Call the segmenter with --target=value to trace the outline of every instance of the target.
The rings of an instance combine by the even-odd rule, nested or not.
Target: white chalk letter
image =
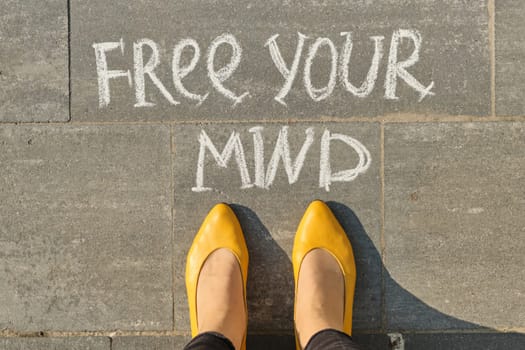
[[[310,48],[305,62],[304,73],[304,82],[307,93],[315,102],[325,99],[331,95],[336,85],[337,73],[337,68],[338,54],[334,44],[329,38],[318,38]],[[320,88],[314,88],[311,79],[311,67],[315,57],[319,48],[325,45],[329,47],[331,55],[331,70],[329,80],[327,86]]]
[[[108,70],[106,53],[120,47],[122,54],[124,54],[124,43],[121,38],[120,42],[114,42],[94,43],[92,46],[95,51],[97,71],[98,80],[99,102],[99,107],[102,108],[109,105],[111,98],[109,83],[110,79],[122,77],[127,77],[130,87],[132,86],[132,80],[130,70]]]
[[[223,95],[234,102],[234,106],[241,102],[250,93],[246,92],[239,96],[235,95],[235,93],[225,87],[222,83],[229,79],[238,67],[241,61],[242,49],[236,38],[232,34],[225,33],[216,38],[211,44],[208,50],[207,56],[207,61],[208,75],[215,89]],[[218,70],[215,70],[214,60],[216,52],[219,46],[225,44],[231,46],[232,50],[232,56],[230,62],[225,66]]]
[[[196,94],[189,91],[183,86],[182,79],[194,70],[200,58],[200,48],[198,44],[194,39],[188,38],[180,41],[175,47],[173,51],[172,68],[173,81],[176,89],[180,94],[189,99],[196,101],[199,105],[207,98],[208,94],[202,95]],[[193,57],[187,66],[181,67],[180,65],[182,54],[186,47],[191,47],[193,50]]]
[[[261,126],[257,126],[249,129],[249,132],[253,133],[254,155],[255,172],[255,176],[254,185],[259,188],[265,188],[264,159],[264,141],[262,136],[262,132],[264,128]]]
[[[401,29],[394,32],[392,37],[387,72],[385,82],[385,99],[397,100],[396,92],[397,84],[397,76],[401,77],[408,85],[417,91],[420,95],[419,101],[422,101],[427,95],[431,96],[435,94],[431,91],[434,85],[433,81],[426,87],[419,82],[413,75],[409,73],[406,69],[412,66],[419,61],[419,54],[421,47],[422,39],[420,33],[416,30],[407,30]],[[411,39],[414,44],[414,50],[409,58],[402,62],[398,62],[398,49],[400,41],[405,38]]]
[[[154,106],[154,103],[148,102],[146,101],[145,88],[145,75],[147,74],[155,85],[169,102],[173,105],[178,105],[180,102],[175,101],[171,95],[156,75],[154,70],[160,62],[158,48],[155,42],[149,39],[142,39],[135,43],[134,44],[134,66],[135,88],[136,102],[135,107],[149,107]],[[152,50],[152,54],[146,65],[144,65],[143,48],[146,44]]]
[[[308,128],[305,132],[306,138],[301,149],[294,162],[292,164],[288,140],[288,127],[284,126],[280,131],[273,154],[269,163],[265,181],[265,188],[269,189],[275,178],[280,160],[281,158],[288,178],[289,185],[297,182],[299,176],[307,153],[314,140],[314,132],[313,128]]]
[[[367,171],[371,164],[371,155],[364,145],[355,139],[342,134],[331,134],[329,130],[326,129],[321,140],[320,165],[320,170],[319,187],[323,188],[327,191],[329,191],[332,182],[348,182],[354,180],[358,175]],[[334,173],[332,173],[330,159],[330,143],[334,140],[338,140],[343,142],[352,148],[357,153],[359,160],[355,168],[344,170]]]
[[[285,82],[279,93],[273,98],[278,102],[285,106],[284,98],[286,97],[290,90],[297,74],[304,43],[306,38],[308,37],[298,31],[298,41],[294,58],[290,69],[288,69],[276,41],[279,35],[279,33],[269,38],[265,45],[269,47],[271,57],[275,65],[281,74],[285,78]]]
[[[243,189],[252,187],[242,144],[239,133],[233,131],[222,152],[220,154],[217,149],[204,130],[202,130],[199,139],[200,146],[198,160],[196,178],[196,186],[192,188],[192,191],[199,192],[209,191],[213,188],[204,187],[204,168],[206,148],[210,151],[218,165],[223,168],[227,168],[227,164],[231,158],[232,155],[235,151],[235,159],[240,172],[242,186],[240,187]]]
[[[350,60],[353,48],[352,33],[350,32],[342,32],[341,35],[346,37],[346,41],[342,51],[339,75],[340,73],[340,79],[347,91],[358,97],[363,98],[367,97],[373,90],[378,76],[379,65],[383,55],[383,44],[384,36],[372,36],[371,38],[375,44],[375,49],[371,65],[365,80],[359,88],[350,83],[349,78],[349,68]]]

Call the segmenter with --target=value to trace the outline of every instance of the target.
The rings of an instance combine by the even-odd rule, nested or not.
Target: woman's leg
[[[184,350],[235,350],[234,346],[230,340],[219,333],[213,332],[206,332],[198,335],[189,342],[184,348]]]
[[[343,276],[338,263],[331,254],[322,249],[314,249],[305,256],[301,265],[296,298],[295,324],[301,347],[304,349],[307,343],[313,335],[322,330],[327,329],[343,330],[344,296],[344,283]]]
[[[314,249],[305,256],[300,269],[296,300],[296,317],[295,322],[298,338],[302,349],[309,350],[350,350],[359,349],[350,336],[342,332],[343,328],[344,292],[344,281],[340,266],[330,253],[322,249]]]
[[[340,331],[333,329],[326,329],[318,332],[312,336],[304,350],[363,350],[360,346],[354,342],[350,336]]]
[[[199,333],[210,332],[216,332],[222,334],[226,337],[231,340],[237,350],[241,350],[241,344],[246,331],[247,319],[243,294],[243,283],[239,263],[233,254],[227,249],[218,249],[210,255],[204,264],[200,273],[197,290],[197,308]]]

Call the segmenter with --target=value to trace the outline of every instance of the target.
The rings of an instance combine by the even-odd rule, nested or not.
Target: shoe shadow
[[[354,304],[354,339],[366,348],[382,350],[457,349],[468,350],[489,349],[494,350],[525,349],[525,334],[517,333],[504,333],[447,315],[428,305],[406,290],[395,281],[382,263],[381,255],[353,210],[340,202],[326,202],[341,224],[353,246],[358,274]],[[294,288],[292,264],[287,254],[272,237],[270,233],[252,210],[242,205],[231,204],[244,231],[250,233],[246,238],[251,260],[257,263],[250,264],[248,282],[248,296],[249,326],[248,346],[249,350],[266,349],[277,350],[294,349],[295,341],[291,330],[293,325],[293,302]],[[359,330],[359,323],[370,324],[371,319],[378,329]],[[384,307],[383,287],[388,293],[388,307]],[[267,330],[268,320],[272,320],[272,328]],[[433,329],[447,330],[442,332],[438,331],[424,332]],[[388,310],[385,315],[381,310]]]
[[[242,205],[230,204],[240,222],[243,232],[249,232],[245,237],[250,255],[250,262],[257,262],[249,264],[247,288],[249,292],[247,298],[249,317],[249,333],[255,330],[260,333],[280,331],[285,332],[293,328],[293,315],[282,310],[293,310],[294,298],[293,300],[294,291],[293,270],[291,261],[286,253],[273,238],[268,230],[252,210]],[[272,320],[272,329],[266,329],[268,320]]]

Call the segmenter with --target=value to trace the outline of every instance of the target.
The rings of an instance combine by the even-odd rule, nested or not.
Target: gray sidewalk
[[[309,201],[318,198],[327,201],[345,229],[354,247],[358,271],[354,321],[355,339],[373,349],[525,349],[525,36],[525,2],[517,0],[303,1],[84,1],[72,0],[4,1],[0,16],[0,350],[53,349],[104,350],[181,349],[190,336],[184,281],[184,258],[206,212],[217,202],[229,202],[242,223],[250,253],[248,291],[249,349],[293,349],[293,273],[290,259],[295,229]]]

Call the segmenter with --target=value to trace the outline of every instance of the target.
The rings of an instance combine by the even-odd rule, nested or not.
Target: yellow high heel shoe
[[[352,325],[353,303],[356,279],[356,269],[352,246],[339,222],[337,220],[328,206],[320,200],[316,200],[311,203],[307,209],[300,223],[295,236],[292,258],[292,262],[294,271],[295,291],[295,296],[297,296],[298,279],[301,265],[304,257],[311,251],[318,248],[326,250],[335,258],[339,265],[344,278],[345,295],[344,304],[344,320],[343,331],[349,335],[352,333]],[[297,350],[301,350],[298,337],[296,332],[296,346]],[[295,321],[295,311],[294,313],[294,323]]]
[[[192,338],[198,334],[197,306],[197,286],[201,269],[209,255],[218,249],[223,248],[229,249],[237,259],[241,270],[243,285],[243,293],[245,309],[247,316],[246,291],[249,258],[247,248],[241,227],[235,214],[231,208],[225,204],[221,203],[214,206],[207,216],[202,224],[200,229],[195,237],[187,256],[186,269],[186,284],[190,317]],[[246,350],[246,330],[245,332],[241,349]]]

